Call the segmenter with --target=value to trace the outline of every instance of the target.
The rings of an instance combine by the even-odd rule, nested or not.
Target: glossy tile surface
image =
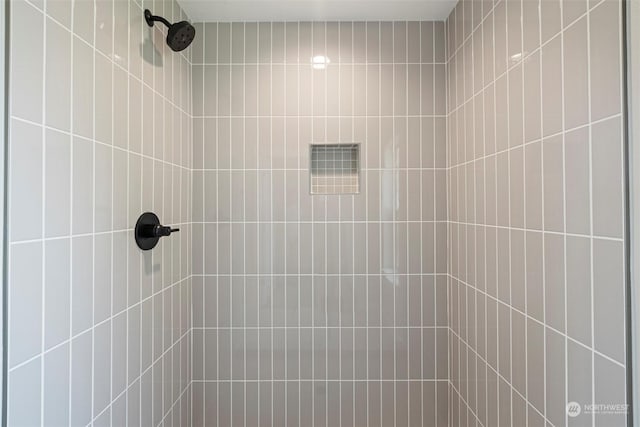
[[[447,20],[448,72],[448,207],[450,367],[450,426],[485,425],[624,426],[626,414],[584,413],[585,405],[615,403],[625,405],[624,270],[622,251],[624,246],[623,203],[621,96],[622,2],[569,0],[479,1],[461,0]],[[566,404],[572,401],[581,405],[582,413],[575,417],[567,415]]]
[[[448,357],[446,255],[446,154],[444,22],[271,23],[201,23],[196,27],[203,37],[193,54],[194,110],[194,254],[203,254],[194,261],[193,425],[226,425],[258,420],[261,425],[364,425],[438,425],[447,424]],[[324,192],[335,193],[338,169],[345,184],[345,169],[331,158],[310,153],[311,144],[343,144],[343,148],[358,144],[359,192],[343,186],[352,194],[311,194]],[[314,190],[309,183],[326,185]]]
[[[31,2],[22,0],[11,3],[11,37],[9,175],[9,269],[8,326],[9,330],[8,425],[125,425],[128,416],[129,425],[190,425],[191,192],[192,135],[190,57],[170,52],[158,25],[153,32],[144,24],[142,2],[120,0]],[[165,223],[180,226],[182,232],[162,241],[153,252],[143,253],[134,245],[133,226],[143,211],[155,211]],[[183,15],[175,2],[164,1],[154,3],[153,9],[173,21]]]

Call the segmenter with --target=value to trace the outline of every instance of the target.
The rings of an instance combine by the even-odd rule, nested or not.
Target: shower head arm
[[[171,24],[164,18],[160,16],[158,16],[152,15],[151,11],[149,9],[145,9],[144,13],[145,19],[147,23],[150,27],[153,27],[155,21],[158,21],[162,23],[167,26],[167,28],[171,27]]]

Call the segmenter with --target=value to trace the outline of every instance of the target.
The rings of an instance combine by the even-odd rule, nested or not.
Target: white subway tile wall
[[[8,425],[47,425],[189,425],[191,412],[191,165],[192,161],[191,70],[190,57],[171,52],[165,45],[162,26],[150,30],[144,22],[142,2],[122,0],[81,0],[10,1],[11,33],[9,179],[9,282]],[[165,223],[181,227],[181,233],[163,239],[155,250],[144,254],[135,246],[132,229],[140,213],[154,210]],[[170,20],[185,19],[175,1],[155,1],[144,4]]]
[[[625,426],[626,415],[584,412],[569,418],[566,404],[625,404],[625,355],[624,174],[622,86],[622,2],[618,0],[591,1],[573,0],[460,1],[446,22],[448,89],[448,192],[450,304],[450,418],[452,426],[482,425],[545,426]]]
[[[196,25],[199,35],[192,48],[194,96],[193,255],[193,425],[328,426],[448,425],[448,362],[446,211],[446,63],[444,22],[262,22],[258,23],[209,23]],[[310,195],[309,148],[311,144],[360,144],[360,194],[350,195]],[[328,57],[327,67],[312,67],[313,56]]]

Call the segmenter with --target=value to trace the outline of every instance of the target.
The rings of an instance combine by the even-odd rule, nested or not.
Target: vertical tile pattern
[[[108,0],[84,1],[61,0],[52,2],[18,1],[11,3],[10,137],[9,176],[9,333],[8,424],[13,425],[126,425],[190,425],[191,343],[191,170],[192,164],[191,57],[174,53],[166,47],[161,25],[150,31],[143,20],[143,7],[140,1]],[[181,227],[181,233],[162,240],[153,252],[142,253],[135,245],[132,230],[140,213],[154,210],[164,222]],[[170,20],[185,19],[175,1],[155,1],[152,9]]]
[[[9,423],[13,425],[418,425],[625,425],[625,414],[566,415],[566,402],[620,404],[625,398],[623,163],[621,1],[460,1],[446,22],[278,22],[196,24],[198,36],[190,49],[178,55],[165,48],[163,29],[144,26],[140,0],[44,1],[12,2],[9,183]],[[309,144],[361,144],[360,194],[310,195]],[[132,242],[132,228],[139,213],[151,210],[183,230],[150,253],[141,253]],[[153,11],[174,21],[185,17],[175,1],[154,1]],[[323,70],[311,67],[316,54],[331,60]]]
[[[625,404],[624,271],[624,232],[621,50],[622,46],[622,2],[616,0],[597,2],[546,0],[499,0],[494,2],[461,0],[446,21],[448,112],[447,168],[448,172],[449,312],[450,337],[451,425],[529,425],[626,425],[626,414],[584,413],[587,404]],[[576,417],[567,416],[566,403],[573,401],[581,405],[582,413]]]
[[[448,359],[446,215],[446,100],[445,35],[443,22],[262,22],[197,24],[197,31],[205,36],[193,47],[194,125],[193,206],[193,425],[356,425],[448,425]],[[351,195],[310,195],[309,144],[360,144],[360,194]],[[312,67],[313,56],[327,56],[330,62],[324,70]]]

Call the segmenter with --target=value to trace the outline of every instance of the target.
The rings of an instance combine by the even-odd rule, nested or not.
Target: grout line
[[[73,138],[69,138],[70,150],[70,175],[69,190],[70,194],[69,205],[69,230],[72,231],[74,220],[73,210],[74,198],[74,165],[74,148],[75,144]],[[73,420],[73,382],[74,378],[73,371],[73,352],[74,346],[71,338],[69,341],[69,361],[67,366],[69,374],[69,387],[67,395],[68,402],[67,407],[69,420]],[[72,338],[74,321],[73,310],[73,305],[74,301],[73,294],[73,280],[69,285],[69,319],[68,336]],[[75,74],[74,69],[74,55],[75,51],[73,42],[74,24],[72,18],[71,23],[71,35],[69,39],[70,57],[70,78],[73,83]],[[74,125],[74,119],[75,107],[73,102],[74,96],[73,84],[69,84],[69,91],[70,106],[69,113],[69,129],[73,131]],[[73,271],[74,239],[69,239],[69,258],[68,267],[70,272]],[[75,16],[75,2],[71,2],[71,17]]]
[[[91,296],[92,300],[91,323],[92,327],[91,334],[91,406],[91,420],[95,419],[95,347],[95,333],[96,329],[95,310],[95,270],[96,265],[95,258],[96,239],[92,236],[91,241],[92,286]],[[93,142],[92,149],[92,209],[91,229],[92,233],[96,233],[96,184],[95,172],[96,170],[96,146]],[[92,124],[91,139],[95,141],[96,129],[96,101],[96,97],[95,70],[96,66],[95,53],[97,49],[92,49],[92,98],[93,102],[92,109]],[[95,0],[92,0],[93,8],[93,22],[96,22],[96,11]],[[96,29],[94,25],[93,30],[93,38],[94,44],[96,39]]]
[[[564,392],[565,402],[569,402],[569,377],[568,336],[569,332],[568,311],[568,281],[567,262],[568,246],[567,235],[563,236],[564,285],[564,329],[566,336],[563,337],[564,343]],[[562,135],[562,174],[563,224],[562,231],[567,232],[567,198],[566,179],[567,175],[566,170],[566,138],[564,132]],[[560,78],[562,95],[561,102],[562,107],[560,115],[562,124],[561,128],[564,130],[566,126],[565,101],[564,93],[565,89],[565,68],[564,59],[565,55],[564,42],[565,35],[563,30],[559,36],[561,57],[561,74]],[[560,19],[562,23],[564,19],[564,5],[560,3]],[[564,417],[564,424],[568,426],[569,422],[568,411],[565,410]],[[541,54],[541,62],[542,60],[542,52]]]
[[[46,316],[47,312],[46,301],[46,292],[47,256],[46,245],[42,241],[40,248],[42,258],[41,279],[41,303],[42,307],[41,320],[41,343],[40,352],[42,356],[40,359],[40,420],[44,423],[45,415],[45,407],[44,403],[45,387],[45,358],[43,354],[46,344]],[[46,131],[43,126],[41,129],[41,138],[42,158],[41,162],[42,170],[42,179],[41,183],[42,187],[41,235],[46,237],[46,211],[47,201],[46,182],[47,160],[47,138]],[[43,25],[43,38],[42,42],[43,52],[42,83],[42,93],[43,93],[41,105],[42,111],[42,123],[46,123],[47,119],[46,108],[46,92],[47,36],[47,4],[44,4]]]
[[[588,174],[589,178],[589,229],[591,237],[590,240],[590,272],[591,280],[590,287],[591,335],[591,345],[595,348],[595,308],[594,284],[595,280],[594,265],[594,233],[593,214],[594,210],[593,197],[593,133],[592,126],[588,127],[588,143],[589,169]],[[592,120],[591,85],[591,18],[589,9],[585,18],[587,29],[587,38],[586,42],[587,46],[587,88],[588,110],[588,120]],[[595,352],[591,352],[591,402],[596,404],[595,391]],[[595,410],[591,415],[592,425],[596,426]]]

